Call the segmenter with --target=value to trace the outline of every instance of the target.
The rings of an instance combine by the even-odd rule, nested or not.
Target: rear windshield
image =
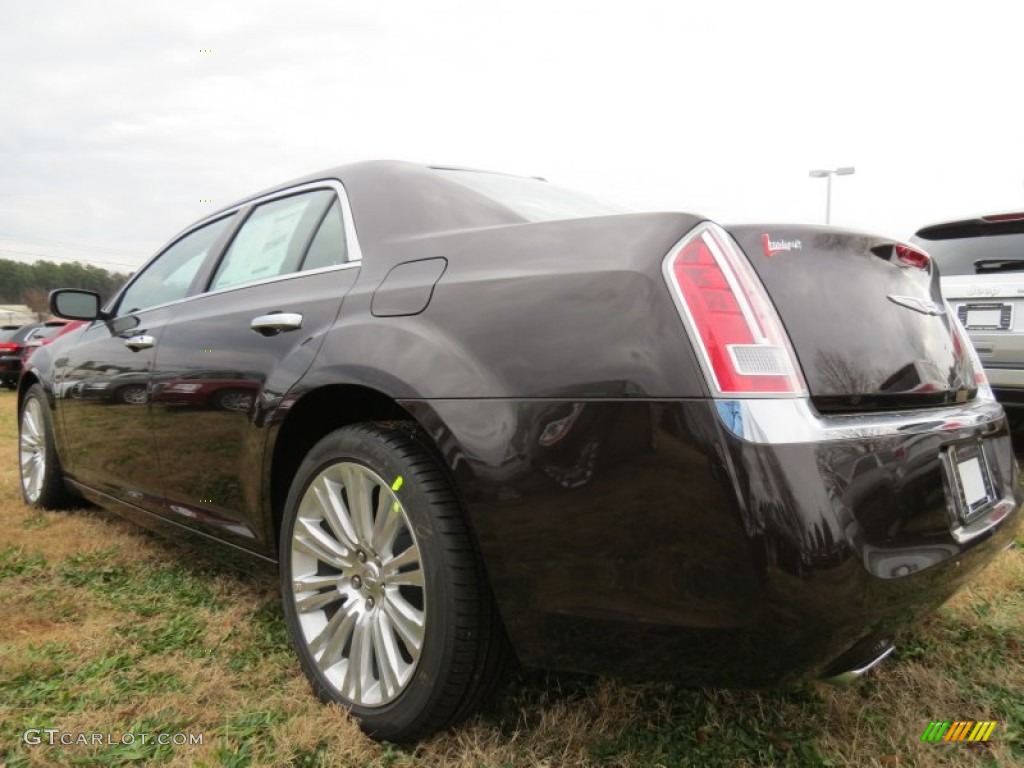
[[[21,327],[15,327],[17,328],[4,329],[0,327],[0,342],[8,341],[12,339]]]
[[[511,210],[528,221],[535,222],[582,218],[630,213],[630,209],[536,179],[486,172],[461,170],[433,169],[447,179],[461,184]]]
[[[938,263],[941,275],[988,274],[1009,271],[1024,271],[1024,234],[1015,233],[976,237],[954,238],[933,240],[921,238],[914,238]]]

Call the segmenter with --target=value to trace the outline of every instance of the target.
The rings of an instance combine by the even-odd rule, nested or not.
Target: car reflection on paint
[[[222,370],[202,370],[183,373],[178,376],[154,383],[150,397],[151,402],[165,406],[214,408],[228,411],[245,412],[251,408],[261,383],[260,374]]]
[[[100,401],[128,405],[144,405],[149,402],[148,383],[150,375],[148,371],[129,370],[112,372],[69,383],[65,396],[71,399]]]

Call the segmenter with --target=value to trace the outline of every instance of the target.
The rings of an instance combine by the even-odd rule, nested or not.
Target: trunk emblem
[[[771,240],[769,233],[762,234],[762,244],[765,256],[770,257],[778,253],[787,252],[794,250],[802,250],[802,241],[798,239],[796,240]]]
[[[916,297],[890,294],[886,297],[891,301],[897,304],[926,315],[939,315],[944,314],[945,310],[939,305],[927,299]]]

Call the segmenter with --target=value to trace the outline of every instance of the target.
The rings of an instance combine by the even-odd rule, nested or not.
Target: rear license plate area
[[[962,304],[958,309],[958,317],[967,330],[1010,330],[1012,326],[1013,308],[1010,303],[991,302]]]
[[[946,471],[951,504],[955,513],[956,522],[963,525],[970,523],[982,514],[996,499],[995,485],[982,442],[976,440],[952,445],[945,449],[943,462]]]

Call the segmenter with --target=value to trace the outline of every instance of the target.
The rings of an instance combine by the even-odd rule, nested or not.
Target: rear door
[[[210,269],[205,292],[185,303],[163,330],[156,355],[152,403],[155,439],[163,474],[168,514],[182,523],[249,548],[259,549],[259,492],[265,436],[261,426],[285,394],[308,369],[358,272],[359,254],[341,185],[326,182],[277,193],[249,204],[239,213],[244,219],[218,263]]]

